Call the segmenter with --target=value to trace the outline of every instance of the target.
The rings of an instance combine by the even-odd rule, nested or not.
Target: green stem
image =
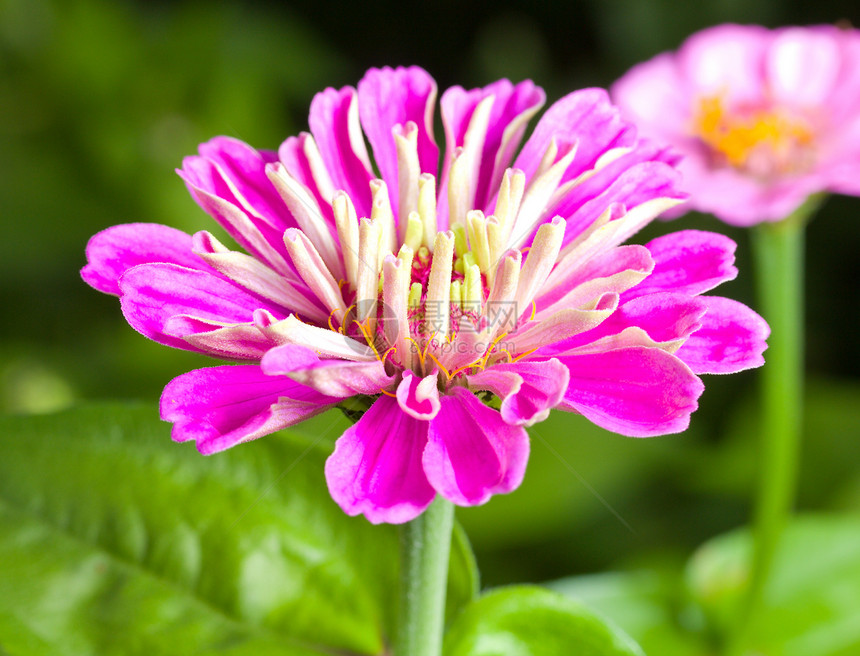
[[[454,505],[438,496],[422,515],[401,527],[401,550],[402,554],[399,615],[394,647],[394,656],[441,656],[449,557],[454,517]]]
[[[728,653],[739,654],[746,647],[761,610],[766,586],[783,530],[793,510],[800,447],[803,392],[804,340],[804,230],[806,221],[821,202],[821,196],[813,196],[789,217],[779,222],[761,224],[754,229],[753,238],[757,284],[762,313],[771,328],[765,365],[762,370],[761,431],[759,450],[759,475],[754,512],[752,568],[747,594]]]

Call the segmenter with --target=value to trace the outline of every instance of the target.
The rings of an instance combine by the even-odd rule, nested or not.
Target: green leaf
[[[550,588],[586,605],[618,625],[638,643],[646,653],[658,656],[687,656],[707,654],[709,650],[701,611],[690,603],[684,589],[682,577],[675,569],[656,569],[624,572],[609,572],[591,575],[572,577],[552,582]]]
[[[446,656],[584,656],[642,656],[642,651],[631,639],[580,604],[559,594],[538,587],[515,586],[492,591],[466,607],[446,635],[444,652]]]
[[[772,575],[766,592],[764,610],[752,636],[751,647],[763,653],[784,656],[856,656],[860,651],[860,517],[856,515],[800,517],[788,525],[775,560]],[[700,548],[692,560],[688,572],[689,586],[716,631],[725,634],[736,617],[748,579],[751,541],[749,531],[743,530],[718,537]]]
[[[207,458],[190,446],[171,443],[168,425],[158,421],[154,406],[105,405],[80,408],[47,417],[0,417],[0,646],[14,654],[125,655],[225,654],[242,655],[379,654],[392,632],[398,570],[398,538],[393,526],[372,526],[362,518],[348,518],[327,495],[322,464],[343,425],[338,413],[326,415],[307,426],[313,435],[286,431]],[[452,616],[474,596],[477,583],[473,557],[463,534],[457,533],[453,542],[448,615]]]

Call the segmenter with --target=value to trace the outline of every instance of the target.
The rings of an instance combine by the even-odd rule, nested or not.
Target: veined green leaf
[[[643,656],[642,652],[634,642],[619,630],[598,617],[581,604],[549,590],[528,586],[512,586],[491,591],[465,608],[446,635],[444,653],[448,656]]]
[[[124,655],[229,654],[240,655],[381,654],[392,631],[398,573],[398,539],[393,526],[372,526],[362,518],[347,518],[328,496],[322,464],[343,423],[331,416],[308,425],[314,434],[286,431],[211,457],[202,457],[191,444],[174,445],[152,406],[103,405],[81,408],[46,417],[0,417],[0,646],[16,654]],[[455,536],[449,590],[450,615],[475,594],[477,572],[464,535]]]

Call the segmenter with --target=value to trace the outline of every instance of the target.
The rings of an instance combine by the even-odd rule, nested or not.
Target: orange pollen
[[[805,153],[812,144],[814,135],[805,122],[778,108],[728,113],[720,96],[710,96],[700,100],[693,128],[695,135],[733,167],[739,168],[762,169],[761,158],[766,157],[768,169],[783,172],[805,167],[806,160]]]

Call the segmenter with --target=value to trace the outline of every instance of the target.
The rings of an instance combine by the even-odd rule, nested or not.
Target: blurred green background
[[[217,134],[234,135],[259,148],[275,148],[286,137],[307,128],[306,112],[315,91],[355,83],[370,65],[421,64],[436,77],[441,92],[449,85],[479,86],[501,77],[531,78],[547,90],[549,103],[576,87],[607,86],[636,62],[677,46],[690,32],[721,22],[755,22],[770,26],[855,20],[856,2],[777,3],[760,0],[722,0],[706,3],[635,0],[548,1],[526,9],[526,3],[440,1],[422,6],[387,3],[142,2],[115,0],[0,0],[0,326],[0,411],[39,414],[93,399],[144,399],[154,406],[163,385],[175,375],[212,361],[152,344],[125,325],[116,300],[89,289],[79,278],[87,238],[110,224],[135,221],[161,222],[192,232],[214,226],[190,199],[174,168],[203,141]],[[637,441],[602,432],[576,417],[557,416],[533,430],[533,455],[522,490],[458,514],[474,543],[486,584],[550,578],[646,562],[676,562],[707,538],[745,522],[754,470],[756,373],[712,378],[688,434]],[[807,324],[809,395],[800,507],[814,510],[860,509],[860,293],[860,198],[831,198],[808,229]],[[726,232],[738,241],[741,277],[718,291],[754,305],[747,234],[705,217],[688,216],[674,223],[653,225],[639,240],[677,228],[696,227]]]

